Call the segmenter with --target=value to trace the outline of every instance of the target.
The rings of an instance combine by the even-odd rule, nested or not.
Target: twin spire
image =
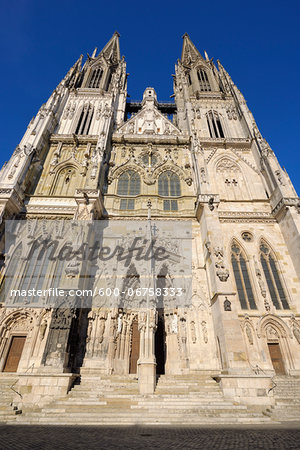
[[[186,32],[183,36],[183,44],[181,57],[181,61],[184,65],[189,66],[199,59],[204,60],[204,59],[200,53],[191,40],[188,34]],[[120,55],[120,51],[119,40],[120,34],[116,31],[108,42],[99,54],[98,57],[102,54],[105,58],[113,63],[118,63],[121,59]],[[96,59],[97,49],[96,47],[91,57]],[[206,52],[204,52],[206,60],[209,60],[208,56]]]

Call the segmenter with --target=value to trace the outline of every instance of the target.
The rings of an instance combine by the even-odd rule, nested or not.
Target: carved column
[[[140,343],[140,357],[138,361],[138,370],[139,390],[141,394],[150,394],[154,393],[156,381],[156,361],[154,351],[154,340],[157,323],[157,311],[153,309],[148,309],[150,310],[140,312],[139,317]]]

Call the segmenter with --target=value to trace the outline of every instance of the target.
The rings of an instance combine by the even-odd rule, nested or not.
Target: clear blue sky
[[[8,159],[24,133],[29,122],[80,54],[91,53],[96,45],[101,50],[116,29],[120,34],[121,55],[125,54],[129,76],[128,91],[132,99],[140,99],[146,86],[153,86],[157,91],[159,100],[168,100],[172,92],[172,75],[176,60],[181,56],[182,36],[186,31],[202,54],[205,49],[209,56],[220,60],[244,95],[262,133],[276,153],[281,165],[285,166],[299,194],[300,189],[298,137],[299,133],[299,35],[300,1],[284,1],[254,0],[250,2],[234,1],[151,1],[74,1],[1,0],[0,46],[2,61],[2,68],[0,73],[1,89],[1,146],[0,165]]]

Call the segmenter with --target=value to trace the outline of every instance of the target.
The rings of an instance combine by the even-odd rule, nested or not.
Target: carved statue
[[[171,324],[171,333],[177,334],[178,332],[178,318],[177,314],[174,314],[173,317]]]
[[[204,342],[207,343],[208,341],[208,333],[206,323],[205,321],[202,321],[201,326],[202,324],[202,330]]]
[[[44,319],[40,326],[39,333],[39,337],[42,342],[43,340],[46,332],[47,326],[47,321],[45,320]]]
[[[193,321],[192,320],[190,324],[191,336],[192,341],[195,345],[197,339],[196,336],[195,322]]]

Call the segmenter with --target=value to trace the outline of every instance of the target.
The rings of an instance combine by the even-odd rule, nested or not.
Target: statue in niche
[[[178,318],[177,314],[174,314],[173,318],[171,322],[171,333],[176,334],[178,333]]]
[[[202,321],[201,326],[202,324],[202,329],[203,337],[205,344],[208,342],[208,333],[206,323],[205,321]]]
[[[193,320],[190,324],[191,336],[192,341],[195,345],[197,339],[196,336],[196,332],[195,323]]]
[[[39,337],[42,342],[43,340],[44,339],[47,328],[47,321],[45,320],[44,319],[40,326],[39,331]]]
[[[123,323],[123,314],[121,313],[119,313],[117,321],[117,332],[119,335],[122,331]]]

